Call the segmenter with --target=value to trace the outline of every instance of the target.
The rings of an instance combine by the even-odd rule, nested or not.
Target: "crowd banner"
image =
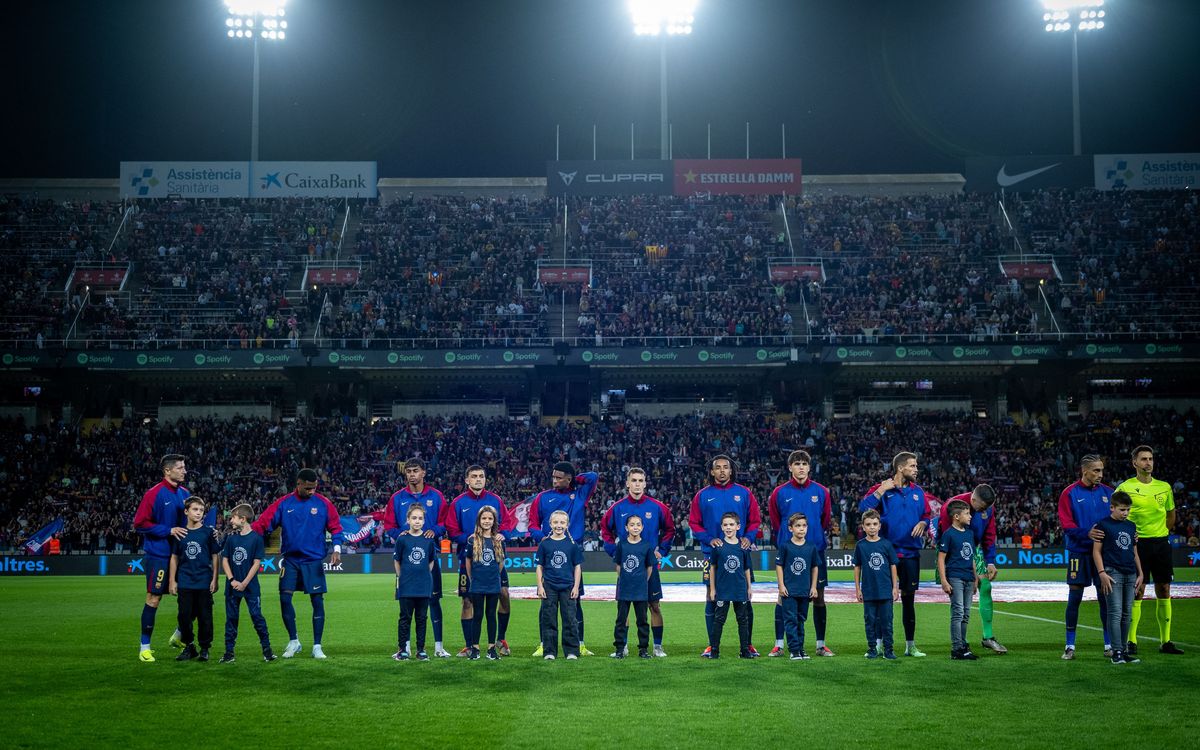
[[[126,553],[87,555],[0,555],[0,576],[59,575],[144,577],[146,561],[144,555]],[[996,566],[1003,569],[1066,568],[1068,556],[1062,548],[1021,549],[1013,547],[1000,547],[997,554]],[[392,554],[342,553],[341,562],[335,565],[328,558],[324,563],[325,571],[332,574],[394,574]],[[706,557],[697,549],[672,549],[661,561],[662,571],[694,572],[698,581]],[[515,548],[506,553],[505,566],[513,572],[534,573],[536,564],[533,548]],[[588,572],[612,572],[613,560],[602,550],[584,552],[583,569]],[[828,549],[825,553],[828,566],[831,570],[849,571],[853,568],[852,549]],[[1180,546],[1172,548],[1173,564],[1176,569],[1200,566],[1200,550]],[[775,550],[768,548],[751,551],[751,566],[756,572],[774,572]],[[260,574],[278,574],[283,559],[277,552],[268,551],[260,567]],[[457,558],[451,553],[441,553],[440,559],[443,572],[457,569]],[[936,563],[936,550],[926,549],[921,552],[923,568],[932,569]]]
[[[1094,161],[1092,156],[1048,155],[1043,156],[1012,155],[967,158],[964,190],[969,192],[992,193],[1002,190],[1011,191],[1022,191],[1058,188],[1078,189],[1092,187],[1094,182]]]
[[[249,198],[299,197],[377,198],[377,162],[312,162],[290,161],[265,161],[252,164],[252,178],[249,183]]]
[[[1094,157],[1094,187],[1099,190],[1132,190],[1197,189],[1200,185],[1200,153],[1170,153],[1166,154],[1099,154]]]
[[[185,198],[229,198],[248,197],[250,168],[247,161],[121,161],[120,166],[120,198],[165,198],[169,196],[179,196]]]
[[[377,198],[377,162],[272,161],[264,162],[226,161],[121,161],[120,166],[120,197],[125,198],[164,198],[174,196],[185,198],[285,198],[292,197]]]
[[[550,196],[610,196],[648,194],[668,195],[672,194],[672,162],[668,160],[577,160],[573,161],[551,161],[547,163],[547,185]]]
[[[799,195],[802,191],[801,159],[712,159],[708,160],[690,159],[686,160],[674,160],[674,193],[679,196],[688,196],[698,194],[728,194],[741,195],[780,194]]]

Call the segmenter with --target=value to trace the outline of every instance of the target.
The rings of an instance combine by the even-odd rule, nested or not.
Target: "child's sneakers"
[[[416,657],[418,661],[428,661],[430,660],[429,656],[427,652],[423,650],[418,652]]]
[[[294,657],[302,651],[302,643],[298,640],[290,640],[286,646],[282,655],[286,660]]]
[[[706,648],[704,652],[701,654],[701,658],[706,659],[719,659],[719,650],[715,649],[714,650],[711,646]]]
[[[486,655],[487,659],[490,660],[495,661],[500,659],[500,656],[495,646],[488,648]]]
[[[531,654],[535,658],[544,656],[544,649],[543,644],[539,643],[538,648]]]
[[[652,657],[647,648],[639,648],[638,654],[639,658],[644,659],[651,659]]]
[[[661,645],[655,644],[653,651],[654,656],[658,658],[664,658],[668,656],[667,654]]]
[[[870,659],[875,659],[879,658],[879,653],[873,646],[864,654],[865,658]]]
[[[893,649],[889,649],[884,652],[883,658],[887,660],[896,660],[897,656]]]
[[[702,658],[709,658],[711,654],[712,650],[711,646],[707,646],[704,650],[701,655]]]
[[[208,648],[202,648],[196,657],[196,661],[205,662],[209,661],[210,656]]]
[[[443,647],[439,645],[435,647],[434,656],[440,658],[448,658],[452,655]]]
[[[1126,662],[1123,655],[1121,651],[1114,650],[1114,651],[1111,657],[1111,663],[1115,665],[1120,664],[1125,664]]]
[[[456,657],[470,658],[473,650],[472,648],[465,646],[461,651],[457,653]]]
[[[187,644],[176,658],[177,661],[186,661],[198,657],[198,652],[193,644]]]
[[[951,660],[967,660],[971,661],[978,660],[978,656],[976,655],[967,648],[960,651],[951,651]]]
[[[758,657],[759,655],[756,650],[754,650],[752,646],[746,649],[739,652],[739,658],[744,659],[753,659]]]
[[[825,645],[821,645],[816,648],[815,653],[818,657],[834,657],[835,653]]]
[[[617,659],[622,659],[626,658],[627,646],[621,649],[617,650],[610,654],[610,658]]]
[[[235,654],[231,651],[226,651],[221,657],[218,662],[220,664],[226,664],[231,663],[235,661]]]
[[[783,656],[785,652],[783,648],[777,645],[772,648],[772,650],[768,653],[768,657],[777,658]]]
[[[470,660],[480,660],[480,649],[473,647],[468,649],[464,649],[467,651],[466,658]]]
[[[270,662],[274,661],[279,657],[273,652],[272,647],[268,646],[263,649],[263,658],[265,662]]]
[[[169,644],[172,648],[181,649],[185,646],[182,640],[180,631],[176,630],[170,637]]]
[[[500,656],[511,656],[511,651],[508,644],[506,640],[502,639],[497,642],[497,650]]]
[[[610,654],[610,657],[619,658],[623,658],[628,656],[629,651],[627,645],[622,648],[621,657],[616,657],[616,653]]]
[[[790,653],[790,660],[802,660],[805,658],[800,651]],[[770,656],[776,656],[773,652]],[[777,646],[775,650],[779,650]]]
[[[926,653],[919,650],[915,645],[906,647],[904,655],[908,657],[926,657]]]
[[[761,656],[757,649],[751,644],[748,649],[749,657],[747,658],[757,658]]]
[[[569,653],[566,657],[567,660],[576,660],[578,659],[578,655],[573,653]]]
[[[403,650],[400,650],[392,655],[392,659],[398,661],[402,661],[409,660],[410,656],[408,652]]]
[[[579,648],[579,656],[593,656],[594,652],[590,651],[581,641]]]
[[[543,657],[544,660],[554,660],[556,659],[556,655],[551,653],[552,654],[545,654]]]

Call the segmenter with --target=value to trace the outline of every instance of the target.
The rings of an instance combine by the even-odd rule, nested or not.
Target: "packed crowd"
[[[355,241],[355,252],[365,261],[365,275],[355,288],[341,295],[321,312],[321,337],[369,346],[372,339],[444,338],[452,346],[489,345],[521,345],[545,336],[546,301],[537,274],[537,261],[547,254],[553,238],[555,214],[553,200],[461,198],[444,197],[397,200],[385,206],[365,206]]]
[[[667,419],[626,418],[590,423],[531,424],[528,420],[471,416],[423,417],[412,420],[306,419],[277,423],[260,418],[227,422],[198,419],[161,424],[133,421],[85,433],[60,426],[31,428],[9,421],[0,424],[0,480],[8,490],[0,503],[0,549],[13,547],[58,515],[65,517],[64,550],[135,549],[139,541],[131,529],[132,515],[143,492],[157,481],[157,457],[174,451],[187,455],[189,490],[226,508],[247,501],[258,511],[289,490],[291,478],[301,466],[318,469],[324,492],[344,515],[364,516],[377,511],[403,482],[395,463],[415,455],[427,462],[429,482],[451,499],[461,491],[466,466],[477,462],[489,468],[489,487],[513,507],[549,486],[552,464],[563,459],[602,475],[599,499],[588,508],[589,535],[594,535],[604,509],[624,493],[624,472],[635,464],[648,470],[650,494],[668,504],[677,526],[676,544],[688,544],[687,513],[693,494],[707,483],[704,461],[721,452],[734,458],[738,481],[752,488],[764,512],[772,488],[788,479],[783,463],[789,450],[802,447],[812,452],[816,479],[829,487],[844,531],[857,526],[857,502],[869,486],[885,478],[892,455],[914,448],[920,457],[919,485],[942,499],[986,481],[997,490],[999,541],[1013,544],[1028,534],[1038,546],[1061,542],[1056,513],[1059,492],[1079,476],[1079,459],[1090,452],[1107,457],[1106,480],[1112,486],[1132,474],[1127,452],[1144,442],[1156,448],[1156,475],[1176,486],[1177,532],[1186,538],[1200,534],[1200,456],[1197,448],[1200,420],[1196,413],[1148,410],[1134,414],[1096,413],[1077,423],[998,424],[953,413],[893,412],[830,421],[811,413],[771,416],[698,416]]]
[[[0,199],[0,250],[19,260],[20,273],[0,279],[0,339],[60,339],[78,316],[77,338],[126,341],[147,347],[178,339],[207,339],[222,346],[245,347],[314,335],[338,345],[363,347],[385,338],[391,346],[419,346],[418,340],[438,339],[441,346],[546,344],[550,297],[538,278],[538,261],[562,258],[564,230],[567,260],[591,264],[591,281],[580,289],[574,333],[603,345],[661,337],[745,344],[804,331],[797,305],[804,300],[810,334],[858,340],[877,337],[1034,335],[1054,331],[1094,335],[1180,334],[1200,332],[1200,303],[1192,292],[1200,277],[1200,198],[1189,192],[1102,192],[1039,191],[1013,197],[1009,212],[1031,251],[1052,255],[1062,277],[1040,288],[1005,277],[996,258],[1016,251],[987,198],[965,195],[886,197],[816,196],[785,200],[788,232],[782,230],[776,197],[723,196],[594,198],[569,200],[565,226],[553,199],[415,198],[360,206],[356,232],[338,257],[362,264],[358,282],[348,287],[331,286],[306,300],[300,288],[303,259],[329,260],[338,252],[344,205],[331,200],[213,201],[138,201],[126,227],[109,246],[123,215],[124,204]],[[134,282],[121,297],[96,288],[90,297],[65,287],[75,262],[131,262]],[[768,282],[770,264],[793,253],[806,264],[820,263],[824,278]]]
[[[1193,293],[1200,276],[1200,201],[1192,191],[1143,192],[1136,191],[1053,190],[1017,195],[1015,201],[1020,221],[1041,252],[1053,254],[1063,279],[1051,285],[1048,293],[1057,306],[1054,313],[1062,330],[1089,334],[1188,333],[1200,332],[1200,306]]]

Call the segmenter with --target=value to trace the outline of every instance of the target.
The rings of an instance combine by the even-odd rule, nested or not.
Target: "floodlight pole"
[[[668,129],[668,104],[667,81],[667,47],[666,34],[661,36],[660,53],[660,134],[661,138],[660,159],[669,160]]]
[[[251,152],[250,159],[253,164],[259,161],[259,109],[260,73],[259,38],[257,28],[252,40],[253,46],[252,106],[251,117]]]
[[[1072,34],[1072,93],[1073,115],[1073,153],[1076,157],[1081,155],[1081,128],[1079,82],[1078,37],[1078,31],[1073,29]]]

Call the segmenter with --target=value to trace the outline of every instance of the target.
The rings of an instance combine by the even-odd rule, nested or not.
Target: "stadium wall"
[[[57,575],[75,575],[94,576],[145,575],[143,555],[114,554],[110,555],[78,555],[46,556],[0,555],[0,576]],[[1066,568],[1067,556],[1062,548],[1051,548],[1026,550],[1002,548],[997,557],[997,566],[1002,569],[1027,569]],[[343,554],[341,563],[335,566],[326,560],[325,567],[328,572],[367,574],[380,573],[394,575],[392,554]],[[674,550],[662,560],[662,571],[696,571],[698,577],[705,557],[698,550]],[[506,558],[505,567],[515,572],[535,572],[534,549],[513,549]],[[588,572],[612,572],[613,560],[602,551],[585,552],[583,569]],[[835,570],[850,570],[853,566],[851,549],[831,550],[825,551],[829,568]],[[753,552],[751,558],[754,570],[762,572],[774,571],[774,549],[763,549]],[[1173,564],[1180,568],[1199,565],[1196,561],[1200,554],[1185,548],[1174,548]],[[276,554],[265,559],[260,570],[264,573],[278,573],[281,558]],[[922,550],[922,565],[925,570],[932,570],[936,564],[936,549]],[[440,562],[444,572],[457,569],[457,561],[452,554],[443,554]]]

